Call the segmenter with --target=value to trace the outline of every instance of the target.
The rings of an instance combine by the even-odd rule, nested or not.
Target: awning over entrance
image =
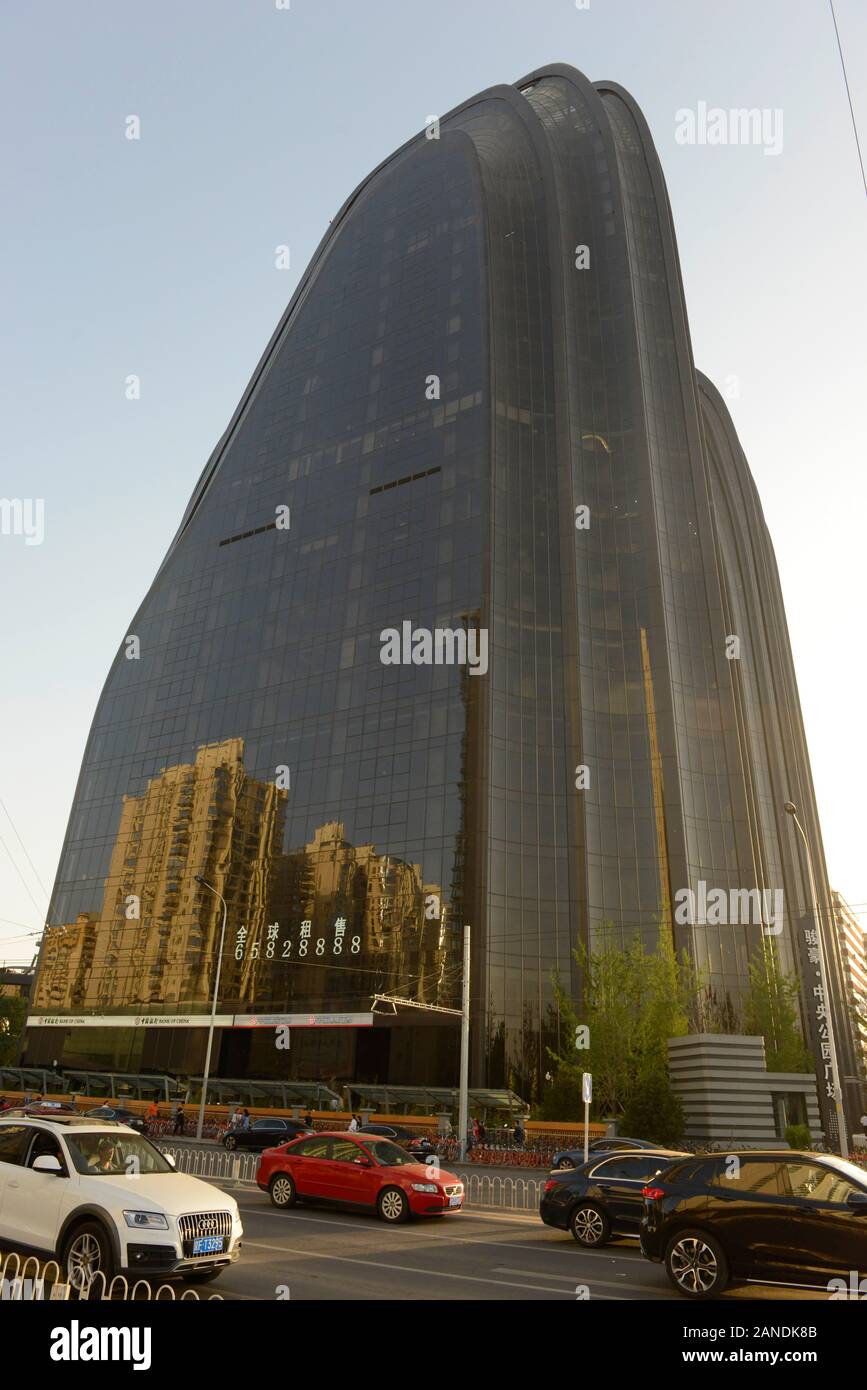
[[[351,1099],[352,1110],[374,1109],[387,1113],[400,1113],[404,1110],[418,1109],[430,1114],[441,1110],[454,1111],[459,1105],[459,1088],[440,1088],[363,1084],[347,1084],[346,1090]],[[510,1090],[473,1089],[468,1092],[470,1110],[519,1112],[524,1113],[527,1107],[522,1098]]]

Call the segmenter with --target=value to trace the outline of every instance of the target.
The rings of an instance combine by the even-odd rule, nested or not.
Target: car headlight
[[[436,1194],[439,1190],[436,1184],[432,1183],[411,1183],[412,1189],[418,1192],[424,1192]]]
[[[128,1227],[140,1229],[153,1229],[168,1230],[168,1223],[166,1217],[162,1214],[153,1212],[124,1210],[123,1215]]]

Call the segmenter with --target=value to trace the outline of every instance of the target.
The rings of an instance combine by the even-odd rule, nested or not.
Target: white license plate
[[[452,1208],[460,1207],[462,1203],[462,1197],[459,1195],[449,1197],[449,1207]]]

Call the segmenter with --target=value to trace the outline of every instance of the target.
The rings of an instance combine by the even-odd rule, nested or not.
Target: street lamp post
[[[195,882],[211,891],[222,903],[222,922],[208,1032],[208,1036],[203,1078],[197,1125],[196,1138],[201,1141],[203,1135],[204,1117],[212,1051],[213,1038],[221,972],[222,959],[227,917],[227,905],[222,895],[200,875],[195,875]]]
[[[460,1157],[462,1161],[466,1161],[469,1119],[468,1104],[469,1054],[471,965],[470,940],[470,927],[467,923],[464,928],[464,946],[462,992],[460,1062],[459,1091],[459,1115]]]
[[[845,1115],[842,1100],[842,1085],[834,1027],[833,1009],[829,993],[822,922],[810,848],[804,829],[798,818],[797,808],[793,802],[787,801],[784,806],[785,812],[792,818],[805,846],[809,886],[816,925],[816,936],[821,990],[826,1009],[829,1051],[834,1080],[833,1084],[838,1130],[838,1146],[842,1157],[848,1158],[848,1140]]]

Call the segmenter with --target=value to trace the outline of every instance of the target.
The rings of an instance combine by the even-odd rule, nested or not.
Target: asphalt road
[[[580,1296],[596,1300],[683,1300],[671,1288],[662,1268],[643,1259],[634,1241],[624,1240],[596,1252],[582,1251],[569,1235],[545,1228],[535,1216],[468,1212],[387,1227],[375,1217],[307,1207],[278,1212],[259,1191],[233,1189],[241,1209],[245,1235],[240,1261],[206,1289],[227,1299],[356,1300],[574,1300]],[[807,1301],[824,1295],[799,1291],[781,1291],[751,1286],[727,1292],[725,1299]]]

